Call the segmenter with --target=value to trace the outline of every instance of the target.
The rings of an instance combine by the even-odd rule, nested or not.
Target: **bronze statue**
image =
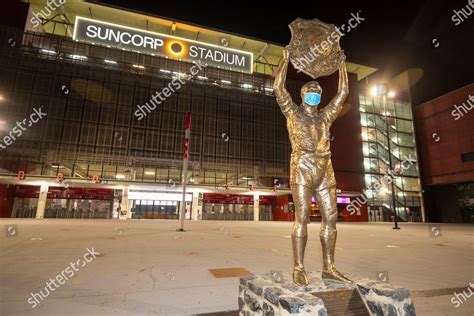
[[[293,281],[299,285],[307,285],[308,283],[304,267],[304,255],[307,239],[307,225],[310,221],[311,205],[311,198],[315,193],[322,216],[320,235],[323,257],[323,264],[322,277],[345,282],[353,282],[336,269],[334,262],[335,247],[337,234],[336,223],[338,215],[336,193],[336,183],[332,165],[329,139],[330,135],[329,129],[342,109],[343,104],[349,92],[347,72],[345,64],[345,56],[336,66],[339,71],[339,85],[337,94],[326,107],[319,109],[319,104],[322,92],[321,86],[315,81],[311,81],[303,85],[301,89],[302,104],[297,107],[285,87],[287,69],[290,59],[290,53],[288,49],[284,49],[282,59],[276,71],[274,90],[277,101],[287,121],[287,127],[292,149],[290,168],[290,180],[295,209],[295,221],[292,234],[292,241],[294,261]]]

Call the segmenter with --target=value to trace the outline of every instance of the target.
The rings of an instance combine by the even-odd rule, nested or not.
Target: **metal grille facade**
[[[18,170],[24,170],[30,175],[55,176],[59,171],[67,177],[91,178],[96,174],[102,179],[114,179],[122,175],[126,180],[161,182],[180,181],[185,111],[192,111],[192,124],[190,162],[193,182],[202,184],[221,185],[232,181],[234,185],[248,186],[249,180],[264,176],[273,177],[288,177],[290,147],[284,119],[271,91],[272,78],[262,75],[251,75],[207,67],[200,72],[198,77],[184,79],[192,64],[149,55],[75,42],[71,38],[49,34],[24,33],[14,29],[2,28],[0,32],[0,91],[4,99],[0,104],[1,135],[7,135],[16,122],[28,117],[34,109],[44,105],[45,118],[29,128],[10,146],[1,152],[0,166],[2,174],[16,174]],[[154,93],[166,87],[175,77],[182,77],[185,84],[142,120],[138,120],[134,115],[138,105],[147,103]],[[302,83],[289,80],[288,89],[296,96]],[[271,182],[258,185],[272,186]]]

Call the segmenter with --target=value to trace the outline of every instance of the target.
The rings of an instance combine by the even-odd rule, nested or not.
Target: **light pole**
[[[385,119],[386,127],[386,133],[387,143],[389,162],[389,170],[392,170],[393,166],[390,138],[390,129],[388,121],[387,100],[387,96],[392,97],[396,94],[388,90],[388,84],[384,83],[377,83],[375,87],[375,95],[380,97],[381,95],[382,99],[383,111],[383,115]],[[397,212],[394,184],[394,179],[392,179],[391,184],[391,188],[392,202],[394,214],[394,225],[393,229],[401,229],[398,225]]]

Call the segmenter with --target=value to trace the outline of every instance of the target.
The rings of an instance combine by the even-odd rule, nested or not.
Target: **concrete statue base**
[[[355,283],[344,283],[336,281],[321,280],[321,272],[307,273],[309,285],[305,287],[295,286],[290,273],[273,272],[262,276],[245,276],[240,278],[238,303],[240,315],[276,315],[316,315],[320,316],[327,315],[378,315],[383,316],[388,315],[393,316],[397,315],[410,316],[415,315],[415,309],[410,297],[410,290],[367,279],[356,280]]]

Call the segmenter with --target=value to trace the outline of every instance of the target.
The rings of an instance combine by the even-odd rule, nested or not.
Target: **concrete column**
[[[198,220],[199,218],[199,208],[200,210],[199,203],[199,194],[198,192],[194,192],[193,195],[192,204],[191,219],[194,220]]]
[[[424,200],[423,189],[421,185],[420,180],[419,181],[421,190],[419,194],[420,198],[421,206],[421,221],[422,223],[426,223],[426,218],[425,207]]]
[[[49,188],[50,187],[46,184],[42,184],[40,188],[40,192],[39,197],[36,215],[37,220],[38,219],[43,219],[45,211],[47,199],[47,195]]]
[[[110,201],[109,209],[107,213],[107,219],[111,219],[113,216],[114,203],[115,197],[115,190],[112,190],[112,193]]]
[[[254,214],[254,221],[259,221],[259,196],[256,192],[254,195],[254,202],[253,206]]]
[[[119,219],[127,219],[131,218],[131,210],[130,212],[131,206],[129,200],[129,188],[127,187],[122,190],[122,201],[121,208],[124,212],[126,209],[127,213],[126,217],[122,217],[119,213]]]

